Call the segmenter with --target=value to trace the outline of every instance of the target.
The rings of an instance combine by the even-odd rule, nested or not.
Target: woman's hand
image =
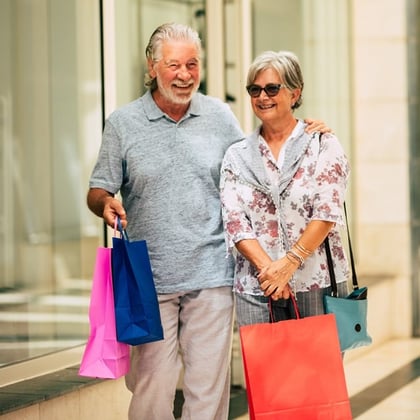
[[[258,275],[258,279],[265,296],[270,296],[275,300],[282,298],[286,299],[290,297],[290,291],[289,282],[293,274],[299,266],[299,262],[296,262],[285,256],[277,260],[272,262],[263,268]]]

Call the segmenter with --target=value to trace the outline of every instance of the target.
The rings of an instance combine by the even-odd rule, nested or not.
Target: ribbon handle
[[[114,220],[114,236],[116,236],[117,229],[119,231],[120,235],[120,237],[128,241],[129,241],[128,235],[125,229],[122,228],[121,220],[119,216],[117,215]]]

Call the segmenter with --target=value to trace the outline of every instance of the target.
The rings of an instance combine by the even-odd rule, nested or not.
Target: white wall
[[[409,336],[411,332],[410,267],[410,226],[408,160],[408,134],[407,70],[406,6],[403,0],[353,0],[352,4],[353,64],[352,69],[353,85],[354,153],[352,158],[353,176],[355,229],[358,265],[362,273],[376,278],[395,277],[392,286],[393,298],[399,300],[398,309],[388,301],[381,302],[391,314],[390,333],[394,336]]]

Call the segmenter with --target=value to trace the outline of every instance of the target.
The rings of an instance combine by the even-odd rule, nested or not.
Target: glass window
[[[204,66],[205,66],[205,0],[119,0],[115,5],[115,70],[116,78],[115,83],[116,99],[114,104],[107,104],[109,110],[134,100],[144,92],[144,75],[146,70],[145,49],[151,35],[156,28],[163,23],[174,22],[186,24],[197,30],[201,37],[203,46]],[[201,90],[205,92],[205,80],[202,80]],[[202,75],[206,75],[204,67]],[[107,49],[105,54],[112,52]]]
[[[351,129],[350,96],[350,57],[349,0],[337,0],[333,2],[319,2],[311,0],[290,1],[286,0],[224,0],[225,25],[224,29],[225,41],[225,59],[226,97],[240,121],[246,133],[250,132],[260,123],[253,115],[245,88],[248,69],[254,58],[266,50],[288,50],[294,52],[299,58],[303,72],[305,83],[303,95],[303,103],[296,113],[297,117],[310,117],[323,120],[338,133],[343,144],[350,150]],[[329,23],[332,18],[336,23],[332,27]]]
[[[89,177],[98,153],[101,138],[104,108],[102,102],[100,15],[99,2],[80,0],[1,0],[0,6],[0,174],[0,272],[0,367],[85,344],[89,332],[88,307],[96,248],[103,242],[103,223],[87,209],[85,200]],[[204,1],[120,0],[116,2],[103,2],[104,10],[110,19],[104,33],[105,45],[105,99],[112,98],[105,105],[106,112],[137,97],[144,92],[143,82],[145,67],[144,50],[150,34],[157,25],[171,20],[188,24],[199,30],[205,45],[204,22]]]
[[[0,5],[0,171],[0,330],[0,367],[9,364],[85,343],[89,328],[87,315],[94,255],[101,236],[101,222],[86,208],[85,199],[90,172],[97,154],[102,128],[99,2],[79,0],[1,0]]]
[[[251,0],[250,4],[252,19],[252,59],[266,50],[288,50],[294,52],[298,57],[302,68],[305,84],[302,107],[297,110],[296,116],[300,118],[310,117],[322,120],[338,134],[341,142],[350,154],[351,148],[351,110],[350,45],[350,0],[321,1],[307,0],[294,1],[284,0]],[[333,21],[334,25],[329,24]]]

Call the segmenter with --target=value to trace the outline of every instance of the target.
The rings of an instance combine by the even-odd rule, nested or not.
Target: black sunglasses
[[[264,91],[269,97],[273,97],[277,95],[282,87],[286,86],[282,84],[274,84],[270,83],[263,87],[260,86],[255,84],[249,85],[246,88],[248,92],[251,97],[255,98],[259,97],[262,91]]]

